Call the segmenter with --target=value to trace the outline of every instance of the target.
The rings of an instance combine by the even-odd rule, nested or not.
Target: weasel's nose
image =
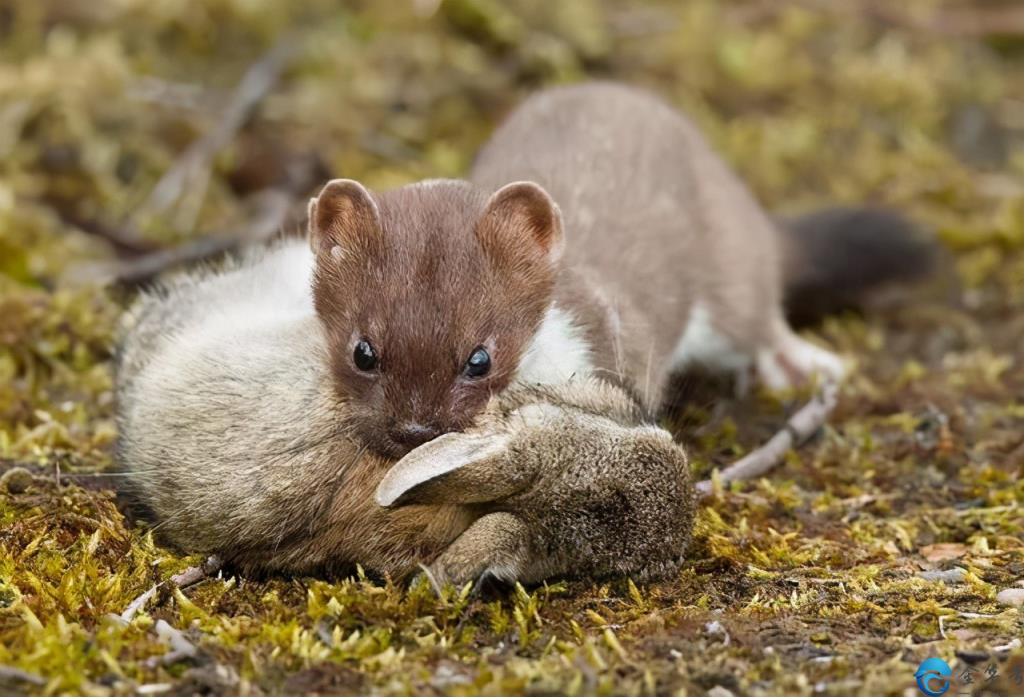
[[[438,428],[434,426],[426,426],[418,423],[408,422],[396,426],[391,429],[390,434],[391,438],[397,443],[410,449],[423,444],[441,435],[442,431]]]

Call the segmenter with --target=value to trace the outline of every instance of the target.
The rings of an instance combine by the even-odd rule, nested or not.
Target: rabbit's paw
[[[457,586],[489,576],[507,584],[527,578],[530,566],[527,554],[527,531],[525,525],[514,515],[503,511],[486,515],[477,520],[452,543],[427,569],[427,575],[436,588],[452,583]]]

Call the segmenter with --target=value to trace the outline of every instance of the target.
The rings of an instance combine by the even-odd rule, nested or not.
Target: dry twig
[[[812,400],[795,413],[787,422],[784,428],[778,432],[766,443],[720,472],[717,479],[723,483],[752,479],[762,476],[778,465],[790,449],[799,446],[816,433],[825,423],[829,415],[834,409],[838,399],[838,383],[826,382]],[[713,478],[699,482],[696,487],[699,498],[706,498],[711,495],[714,483]]]
[[[185,588],[195,584],[211,576],[222,568],[223,562],[218,556],[210,556],[202,565],[189,568],[182,572],[171,577],[169,581],[179,588]],[[168,582],[164,581],[155,585],[133,600],[119,617],[125,622],[131,622],[134,617],[157,593],[159,589]]]
[[[177,203],[176,218],[179,229],[189,230],[193,228],[209,182],[211,163],[216,154],[229,144],[256,106],[272,88],[295,53],[294,42],[285,38],[248,69],[233,93],[228,105],[215,128],[191,145],[158,182],[142,205],[133,212],[130,222],[135,222],[141,215],[160,215]]]
[[[42,686],[46,685],[46,680],[41,676],[9,666],[4,665],[0,665],[0,684],[5,682],[10,683],[22,683],[37,686]]]
[[[148,281],[169,269],[205,260],[236,249],[248,244],[257,244],[268,240],[281,231],[290,211],[291,196],[279,190],[271,190],[263,195],[258,212],[251,221],[236,230],[215,236],[201,237],[176,247],[157,251],[116,265],[111,278],[120,284],[135,285]]]
[[[182,632],[165,621],[161,619],[154,625],[154,630],[160,640],[169,646],[170,651],[160,656],[154,656],[147,661],[152,668],[158,665],[170,665],[179,661],[196,656],[198,652],[197,647],[187,639]]]
[[[278,189],[272,189],[259,195],[257,210],[252,219],[236,229],[225,233],[198,238],[170,248],[158,250],[135,258],[105,263],[84,264],[70,269],[66,279],[71,282],[104,284],[117,283],[132,286],[147,282],[165,271],[178,267],[210,259],[250,244],[257,244],[268,241],[281,231],[288,220],[291,209],[292,197],[289,193]]]

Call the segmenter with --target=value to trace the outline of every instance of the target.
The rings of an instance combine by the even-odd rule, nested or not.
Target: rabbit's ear
[[[448,433],[414,449],[392,466],[377,488],[376,499],[379,505],[388,507],[412,504],[466,504],[488,502],[513,494],[522,486],[523,478],[508,471],[505,456],[510,438],[508,434],[480,434]]]

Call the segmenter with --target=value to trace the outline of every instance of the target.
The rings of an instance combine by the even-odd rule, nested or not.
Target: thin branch
[[[221,569],[223,564],[222,560],[215,555],[209,557],[202,565],[191,567],[182,572],[171,577],[169,581],[179,588],[186,588],[210,577]],[[168,581],[164,581],[155,585],[133,600],[121,614],[120,619],[125,622],[131,622],[137,613],[145,607],[148,603]]]
[[[42,676],[13,667],[4,665],[0,665],[0,683],[6,682],[10,683],[15,682],[25,683],[36,686],[45,686],[47,681]]]
[[[273,189],[257,195],[259,199],[258,211],[251,220],[234,230],[213,236],[201,237],[171,248],[159,250],[134,258],[120,261],[85,264],[70,269],[65,280],[75,283],[120,284],[131,286],[147,282],[164,272],[174,268],[210,259],[250,244],[258,244],[269,240],[284,229],[291,210],[292,196],[283,190]]]
[[[212,258],[248,244],[257,244],[268,240],[281,231],[290,210],[291,196],[276,190],[265,195],[261,211],[254,219],[239,229],[221,235],[198,238],[173,248],[158,251],[118,265],[114,278],[119,284],[136,285],[149,280],[169,269]]]
[[[121,614],[120,617],[125,623],[130,623],[138,612],[143,609],[148,602],[156,595],[159,589],[164,584],[160,583],[155,585],[133,600]]]
[[[295,43],[289,39],[284,39],[249,68],[234,91],[216,127],[191,145],[157,183],[147,198],[132,214],[129,223],[144,215],[161,215],[177,204],[178,228],[191,231],[206,193],[212,159],[230,143],[255,108],[269,92],[295,54]]]
[[[175,227],[184,232],[192,232],[204,200],[211,176],[212,161],[235,137],[259,102],[268,94],[295,53],[294,41],[284,39],[249,68],[233,92],[216,126],[186,149],[170,169],[161,177],[148,196],[119,226],[79,215],[68,202],[54,201],[49,203],[65,223],[105,240],[120,254],[126,256],[147,255],[155,265],[168,264],[166,250],[156,251],[156,245],[141,234],[138,223],[145,216],[159,216],[174,207]],[[199,240],[195,249],[183,248],[169,253],[185,255],[186,262],[193,256],[210,256],[231,247],[231,241]]]
[[[118,254],[127,255],[136,255],[151,252],[156,248],[152,240],[146,240],[138,230],[129,225],[120,226],[112,225],[99,219],[89,218],[80,215],[69,206],[51,203],[51,207],[65,224],[72,226],[85,233],[99,238],[106,241]]]
[[[85,490],[97,491],[112,488],[112,485],[106,483],[100,479],[100,473],[90,472],[79,473],[62,471],[57,461],[53,467],[36,463],[11,459],[0,457],[0,478],[12,470],[25,470],[37,484],[41,481],[53,479],[59,489],[71,483]],[[113,475],[104,473],[102,477],[107,478]]]
[[[211,577],[221,569],[223,565],[223,561],[216,555],[211,555],[201,566],[191,567],[176,575],[172,576],[170,580],[178,587],[184,589]]]
[[[170,650],[161,656],[155,656],[147,660],[147,666],[152,667],[159,665],[170,665],[185,659],[195,657],[199,650],[186,638],[182,632],[162,619],[156,622],[154,630],[158,638],[168,646]]]
[[[834,409],[838,400],[838,384],[834,382],[826,382],[815,396],[789,419],[784,428],[775,434],[768,442],[727,467],[719,473],[717,480],[723,483],[752,479],[762,476],[777,466],[791,448],[798,447],[811,437],[823,426]],[[700,481],[696,486],[698,496],[703,499],[709,497],[712,493],[715,479]]]

